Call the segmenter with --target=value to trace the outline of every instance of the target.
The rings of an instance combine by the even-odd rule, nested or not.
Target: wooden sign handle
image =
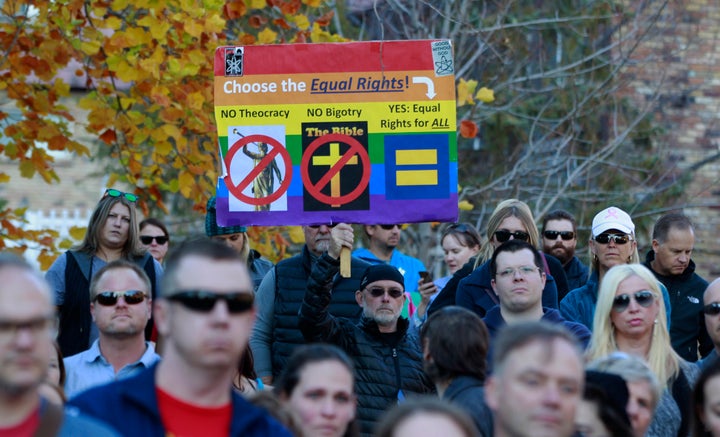
[[[342,247],[340,254],[340,273],[343,278],[349,278],[351,275],[351,250],[347,247]]]

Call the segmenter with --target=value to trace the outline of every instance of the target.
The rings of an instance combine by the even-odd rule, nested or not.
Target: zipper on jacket
[[[397,392],[397,403],[400,404],[405,401],[405,397],[401,387],[401,379],[399,358],[398,357],[397,350],[394,346],[392,349],[392,355],[394,363],[395,370],[396,376],[396,383],[398,391]]]

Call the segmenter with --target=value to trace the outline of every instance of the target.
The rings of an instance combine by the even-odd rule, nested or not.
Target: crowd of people
[[[569,211],[555,210],[541,218],[539,229],[527,203],[508,198],[496,206],[482,233],[468,222],[444,225],[439,237],[448,276],[433,279],[421,261],[400,251],[402,226],[395,224],[362,225],[364,244],[359,249],[353,225],[342,223],[303,226],[305,242],[300,253],[274,265],[252,247],[245,226],[219,226],[213,197],[207,203],[205,235],[172,242],[166,225],[154,217],[139,221],[134,194],[108,188],[96,206],[81,244],[61,255],[43,276],[25,261],[7,253],[0,254],[0,437],[11,436],[381,436],[428,436],[679,437],[720,436],[720,278],[709,283],[697,274],[692,260],[695,232],[689,217],[679,213],[664,214],[654,225],[650,249],[642,262],[631,216],[613,205],[595,214],[587,241],[589,266],[578,255],[578,223]],[[350,276],[340,275],[340,252],[353,249]]]

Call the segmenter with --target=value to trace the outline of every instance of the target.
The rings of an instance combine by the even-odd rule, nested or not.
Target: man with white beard
[[[306,289],[311,270],[321,261],[319,273],[328,276],[332,283],[332,297],[329,308],[330,313],[336,316],[359,320],[362,310],[355,301],[355,291],[359,289],[360,278],[369,264],[357,258],[351,258],[351,278],[343,278],[335,271],[329,269],[330,263],[338,262],[328,257],[327,252],[333,239],[332,229],[337,226],[349,232],[352,238],[352,226],[345,224],[303,226],[306,243],[300,254],[280,262],[267,273],[256,292],[257,319],[253,329],[250,344],[254,358],[256,372],[265,384],[272,384],[273,379],[278,376],[294,349],[305,341],[298,327],[298,314]]]

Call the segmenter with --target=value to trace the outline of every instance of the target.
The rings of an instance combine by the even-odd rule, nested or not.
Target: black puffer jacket
[[[298,328],[298,313],[304,298],[311,270],[317,266],[317,275],[328,282],[334,293],[330,306],[330,311],[337,316],[347,317],[357,321],[361,313],[361,309],[355,300],[355,293],[358,289],[361,277],[369,264],[357,258],[351,258],[352,269],[350,278],[341,278],[338,267],[331,270],[327,260],[333,260],[326,255],[319,257],[314,261],[306,245],[301,254],[280,262],[276,266],[275,279],[274,328],[271,352],[273,376],[277,377],[284,367],[287,360],[297,346],[306,342]]]
[[[332,343],[340,347],[353,359],[356,369],[356,386],[358,398],[358,414],[362,435],[371,435],[375,424],[383,413],[405,397],[415,394],[433,393],[433,385],[423,371],[422,352],[416,331],[408,331],[409,324],[407,319],[402,318],[398,319],[398,332],[393,334],[380,333],[376,322],[365,317],[358,322],[344,318],[332,316],[327,310],[331,296],[329,283],[322,271],[325,266],[337,269],[336,261],[327,255],[323,255],[311,272],[307,292],[300,311],[300,328],[307,341]]]

